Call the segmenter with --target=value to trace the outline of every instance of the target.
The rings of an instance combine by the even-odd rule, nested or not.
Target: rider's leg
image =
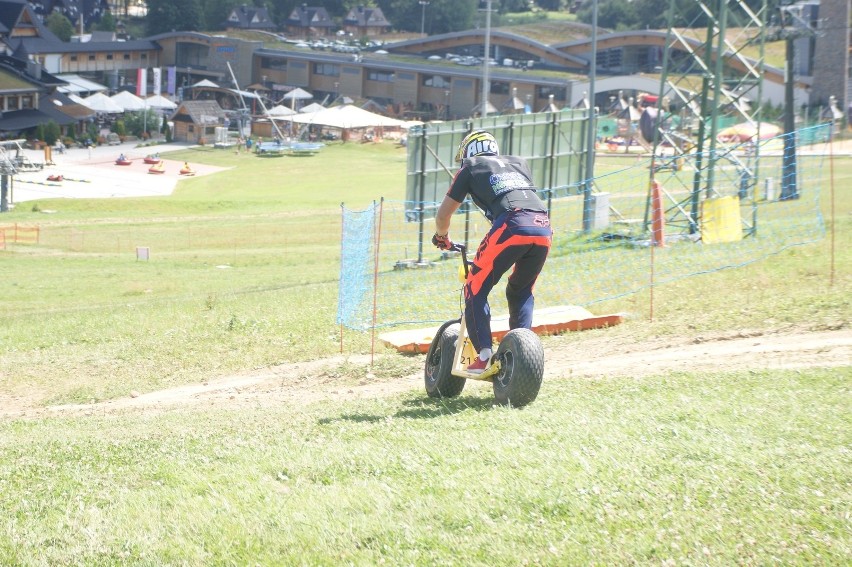
[[[512,245],[516,237],[506,234],[501,230],[496,230],[489,234],[482,242],[473,261],[465,286],[465,309],[466,325],[474,347],[480,354],[483,349],[491,349],[492,345],[490,307],[488,301],[489,293],[502,277],[528,249],[528,245]]]
[[[503,241],[506,237],[504,225],[501,224],[493,228],[480,244],[470,268],[464,287],[465,305],[465,321],[471,341],[477,352],[481,353],[482,349],[491,349],[492,342],[488,296],[491,290],[503,274],[512,265],[502,260],[509,245]]]
[[[506,288],[506,294],[509,310],[509,329],[524,328],[531,329],[534,307],[533,288],[545,262],[550,249],[546,246],[533,244],[529,246],[527,250],[517,261],[514,269],[508,280]]]
[[[492,286],[489,286],[488,291],[481,290],[476,294],[468,297],[467,286],[465,290],[465,322],[468,334],[473,345],[477,353],[486,348],[490,349],[492,345],[491,336],[490,313],[490,307],[488,301],[488,292]]]

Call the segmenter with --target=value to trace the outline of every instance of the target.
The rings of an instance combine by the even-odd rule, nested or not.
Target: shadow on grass
[[[376,415],[363,413],[345,414],[338,417],[320,419],[318,423],[325,424],[341,421],[365,422],[367,423],[383,421],[390,417],[404,419],[429,419],[471,411],[490,411],[495,403],[493,397],[465,397],[432,399],[427,397],[403,400],[404,407],[391,415],[386,414]]]

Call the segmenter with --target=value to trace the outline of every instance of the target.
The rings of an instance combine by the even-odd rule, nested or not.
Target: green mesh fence
[[[554,239],[551,254],[536,287],[536,308],[570,305],[585,306],[646,290],[651,285],[649,249],[657,236],[665,245],[654,247],[654,285],[695,275],[742,266],[795,246],[818,240],[826,234],[819,203],[828,153],[828,144],[797,145],[795,168],[784,165],[784,136],[759,143],[725,147],[713,155],[660,158],[629,156],[607,159],[599,154],[592,194],[583,194],[585,182],[549,191]],[[339,312],[351,314],[338,321],[353,329],[377,328],[444,321],[459,310],[458,259],[431,246],[432,224],[421,230],[405,211],[436,206],[434,202],[424,203],[384,200],[369,211],[357,213],[344,210],[344,226],[362,216],[374,218],[379,229],[344,231]],[[464,204],[452,222],[451,238],[474,249],[490,226],[478,211]],[[827,140],[827,125],[795,133],[801,140]],[[491,300],[495,315],[506,310],[498,284]],[[713,164],[712,187],[707,184],[706,169]],[[365,277],[358,269],[375,270],[374,277]],[[650,173],[653,168],[656,185],[656,200]],[[368,259],[365,249],[379,251]]]

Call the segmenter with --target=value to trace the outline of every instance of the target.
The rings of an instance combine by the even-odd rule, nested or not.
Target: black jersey
[[[487,218],[492,221],[506,211],[521,210],[545,212],[546,206],[536,193],[536,188],[532,181],[532,175],[526,162],[522,157],[508,156],[478,156],[464,160],[461,169],[456,173],[447,195],[456,201],[463,202],[466,196],[470,195],[477,207],[482,210]]]

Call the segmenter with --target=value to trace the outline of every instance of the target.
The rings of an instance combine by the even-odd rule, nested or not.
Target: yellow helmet
[[[486,131],[474,131],[467,135],[460,143],[455,157],[456,162],[460,163],[466,158],[482,155],[488,155],[495,156],[499,155],[499,150],[497,142],[493,135]]]

